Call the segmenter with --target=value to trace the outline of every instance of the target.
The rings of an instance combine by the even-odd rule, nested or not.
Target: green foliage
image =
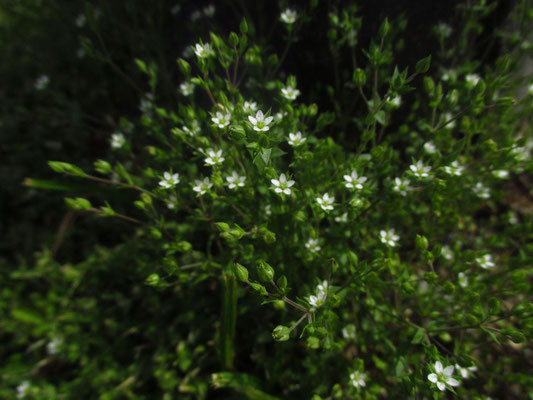
[[[112,5],[102,12],[87,5],[80,21],[91,29],[80,37],[80,45],[91,58],[107,66],[138,91],[131,113],[109,109],[108,148],[79,160],[65,152],[47,163],[63,180],[27,178],[25,187],[66,191],[69,214],[112,217],[97,223],[118,228],[113,246],[93,245],[94,227],[79,236],[88,255],[76,261],[58,261],[55,253],[68,228],[62,226],[53,249],[40,252],[33,263],[24,258],[16,265],[1,258],[0,303],[5,337],[2,396],[44,399],[66,397],[110,399],[301,398],[444,398],[447,390],[465,398],[531,396],[532,379],[524,367],[533,331],[531,293],[531,195],[527,184],[532,171],[531,146],[533,84],[518,73],[523,54],[533,52],[528,40],[514,41],[524,31],[497,32],[507,53],[493,62],[477,59],[468,44],[483,31],[482,20],[494,12],[494,3],[483,2],[458,6],[460,21],[454,28],[442,23],[432,28],[439,46],[428,57],[400,66],[407,18],[390,16],[379,23],[368,41],[361,40],[364,18],[355,5],[344,8],[312,1],[309,8],[281,10],[276,23],[266,13],[236,12],[231,27],[205,23],[216,9],[202,8],[189,24],[196,39],[169,63],[152,25],[146,32],[158,39],[133,46],[122,71],[100,32],[113,23]],[[331,59],[331,81],[307,82],[304,76],[291,75],[285,61],[305,40],[305,32],[316,19],[328,24],[321,34],[327,46],[317,60]],[[508,17],[531,22],[533,14],[524,1]],[[265,26],[285,38],[280,52],[275,50]],[[49,83],[44,78],[35,84],[43,91]],[[171,85],[177,75],[182,83]]]

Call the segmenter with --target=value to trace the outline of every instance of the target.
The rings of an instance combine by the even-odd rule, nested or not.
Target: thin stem
[[[139,224],[142,222],[134,218],[121,214],[114,212],[111,216],[117,217],[133,223]],[[105,213],[103,211],[92,207],[87,210],[100,215]]]

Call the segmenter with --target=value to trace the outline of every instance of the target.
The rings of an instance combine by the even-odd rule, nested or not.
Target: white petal
[[[286,177],[284,173],[283,173],[281,174],[280,174],[279,178],[279,182],[284,183],[288,182],[287,181]]]
[[[248,116],[248,118],[253,125],[256,125],[257,123],[257,122],[256,118],[252,117],[253,116]]]
[[[269,124],[272,122],[273,118],[271,115],[270,117],[266,118],[264,122],[264,123],[268,125]]]
[[[264,117],[263,113],[260,109],[259,111],[257,111],[256,115],[256,119],[259,121],[263,121]]]
[[[439,381],[438,383],[437,381],[437,387],[440,389],[438,390],[444,391],[445,389],[445,384]]]
[[[432,373],[428,375],[428,380],[432,382],[432,383],[436,383],[437,381],[437,375],[434,373]]]
[[[280,181],[276,179],[271,179],[272,184],[276,186],[280,186]]]
[[[443,366],[441,362],[440,361],[436,361],[435,364],[435,370],[437,374],[438,372],[438,374],[443,372]],[[393,230],[389,231],[389,234],[391,231]]]
[[[352,182],[352,177],[348,175],[344,175],[344,179],[348,182]]]
[[[287,188],[283,191],[286,195],[290,195],[291,193],[291,189]]]
[[[280,188],[275,188],[275,192],[277,193],[281,193],[284,191]]]
[[[294,180],[290,180],[286,182],[286,183],[288,187],[292,187],[295,183],[295,182]]]
[[[451,365],[444,368],[444,373],[446,376],[450,376],[452,375],[454,370],[454,366]]]
[[[449,377],[451,378],[447,378],[446,383],[451,386],[456,387],[460,385],[459,381],[456,380],[456,379]]]

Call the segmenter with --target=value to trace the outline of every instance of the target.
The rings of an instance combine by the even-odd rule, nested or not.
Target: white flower
[[[204,15],[209,18],[213,17],[215,13],[216,9],[214,5],[212,4],[210,4],[204,8],[203,11]]]
[[[280,17],[283,22],[287,24],[293,24],[296,20],[297,15],[296,11],[290,9],[286,9],[285,11],[281,13]]]
[[[458,284],[462,287],[468,287],[469,283],[468,278],[464,272],[460,272],[458,275]]]
[[[187,96],[191,95],[194,91],[195,87],[193,83],[188,81],[187,81],[180,84],[180,91],[183,96]]]
[[[190,128],[186,126],[182,126],[182,130],[187,133],[191,136],[193,136],[199,133],[200,132],[200,128],[199,124],[197,120],[193,120],[191,123],[191,128]]]
[[[477,367],[476,366],[464,367],[459,366],[461,365],[455,364],[455,367],[464,379],[469,378],[470,374],[470,372],[474,372],[477,371]]]
[[[203,195],[204,194],[213,186],[208,177],[206,177],[202,180],[195,180],[195,185],[193,188],[194,191],[199,193],[199,195]]]
[[[306,244],[305,245],[306,248],[312,253],[313,253],[317,252],[321,250],[321,248],[318,243],[318,239],[316,239],[310,238]]]
[[[528,87],[528,91],[530,95],[533,95],[533,83],[531,83]]]
[[[75,21],[76,26],[80,28],[84,26],[86,22],[87,19],[85,15],[83,14],[79,14]]]
[[[20,399],[26,397],[26,395],[28,395],[30,387],[30,383],[27,381],[23,381],[22,383],[18,385],[16,389],[17,391],[17,398]]]
[[[280,112],[276,113],[275,116],[276,120],[281,121],[282,121],[285,115],[284,113]]]
[[[318,197],[316,200],[317,202],[323,210],[328,211],[334,210],[333,209],[333,203],[335,199],[334,196],[330,197],[328,193],[327,193],[322,196],[323,197]]]
[[[440,23],[436,26],[436,30],[439,36],[445,38],[450,36],[452,32],[452,29],[448,24],[444,23]]]
[[[112,134],[110,142],[111,144],[111,148],[114,149],[118,149],[123,147],[126,142],[125,136],[121,133],[115,133],[113,134]]]
[[[437,360],[434,367],[435,372],[428,375],[428,380],[431,382],[436,384],[439,390],[444,391],[447,385],[454,387],[459,386],[459,382],[452,377],[454,369],[451,365],[444,368],[441,362]]]
[[[479,182],[478,182],[475,187],[472,188],[472,189],[477,196],[483,199],[487,199],[490,198],[490,190],[486,186]]]
[[[299,90],[293,87],[289,86],[286,87],[281,89],[282,94],[286,99],[291,100],[291,101],[296,99],[297,96],[299,96],[300,92]]]
[[[516,213],[515,213],[511,211],[508,215],[508,220],[510,224],[517,224],[519,221],[517,216]]]
[[[351,175],[344,175],[344,179],[346,180],[345,186],[350,189],[359,189],[359,190],[363,189],[363,184],[367,181],[367,177],[363,176],[359,177],[357,172],[355,170],[351,172]]]
[[[203,44],[197,43],[193,49],[198,58],[206,58],[212,55],[213,51],[211,47],[208,43]]]
[[[397,192],[402,196],[406,196],[408,191],[412,191],[413,189],[410,185],[409,187],[410,182],[408,178],[403,179],[398,177],[396,177],[394,182],[393,190]]]
[[[456,126],[456,119],[452,120],[453,116],[451,113],[447,113],[443,114],[443,123],[444,123],[448,122],[445,127],[446,128],[452,129],[453,128]]]
[[[245,185],[246,176],[239,176],[239,174],[235,171],[233,171],[231,176],[226,177],[228,184],[229,189],[235,189],[239,187],[244,187]]]
[[[495,265],[490,254],[486,254],[482,256],[477,258],[476,259],[477,264],[478,263],[481,268],[486,269],[490,269],[494,267]]]
[[[462,175],[463,171],[464,171],[464,167],[459,164],[457,160],[456,160],[452,162],[450,166],[445,166],[444,169],[445,172],[450,175],[454,175],[458,176]]]
[[[385,244],[391,247],[392,247],[396,246],[397,242],[398,241],[400,237],[399,236],[395,234],[395,230],[393,229],[389,229],[388,231],[382,230],[380,232],[380,240]]]
[[[315,296],[313,295],[309,297],[309,304],[313,306],[318,308],[319,307],[323,304],[327,297],[328,283],[327,281],[323,281],[323,283],[318,285],[317,288],[317,295]]]
[[[272,116],[266,117],[266,118],[261,110],[257,111],[257,112],[255,117],[249,116],[248,117],[249,121],[252,123],[254,131],[267,131],[270,129],[268,125],[272,122],[273,118]]]
[[[222,163],[225,159],[222,155],[222,150],[214,151],[216,150],[210,149],[206,153],[208,157],[204,160],[207,165],[216,165]]]
[[[430,177],[429,176],[429,172],[431,171],[431,167],[429,166],[424,165],[422,161],[418,160],[420,161],[415,162],[417,163],[409,166],[414,175],[420,178]]]
[[[35,89],[38,90],[44,90],[48,85],[50,81],[50,78],[46,75],[42,75],[38,78],[37,78],[34,84]]]
[[[529,149],[526,147],[522,147],[515,145],[514,145],[511,151],[511,152],[518,162],[519,161],[525,161],[529,156]]]
[[[455,80],[456,76],[456,71],[451,69],[449,70],[444,70],[442,75],[441,78],[442,80],[447,81],[452,79]]]
[[[152,93],[146,93],[144,97],[144,98],[141,99],[139,107],[140,111],[144,114],[148,113],[151,109],[153,106],[154,97]]]
[[[230,113],[226,113],[225,115],[220,112],[216,112],[216,116],[212,117],[212,121],[220,128],[224,128],[230,124],[231,115]]]
[[[167,208],[172,210],[173,209],[177,208],[178,204],[178,203],[176,195],[170,195],[168,199],[167,206]]]
[[[294,185],[295,181],[293,180],[288,180],[287,182],[287,179],[284,173],[280,174],[279,179],[272,179],[271,181],[273,185],[274,191],[277,193],[283,193],[289,196],[292,192],[293,191],[289,188]]]
[[[306,140],[306,138],[302,136],[302,133],[300,132],[295,133],[297,134],[291,133],[289,133],[289,142],[288,140],[289,145],[294,146],[294,147],[302,145]]]
[[[390,97],[390,95],[387,99],[387,102],[392,106],[396,108],[398,108],[401,104],[401,100],[402,102],[401,96]]]
[[[447,260],[452,260],[454,257],[454,253],[450,248],[448,245],[446,245],[442,247],[441,251],[441,255]]]
[[[172,188],[179,183],[179,174],[177,173],[171,174],[171,172],[165,172],[163,176],[163,178],[159,183],[159,185],[166,189],[168,189]]]
[[[433,142],[429,141],[430,142],[426,142],[423,147],[424,147],[424,150],[429,154],[433,154],[437,152],[437,149]]]
[[[53,338],[47,345],[47,350],[49,354],[54,355],[58,353],[62,344],[63,343],[61,339],[57,338]]]
[[[509,174],[509,172],[505,170],[494,170],[496,171],[492,171],[493,175],[497,178],[502,179],[508,178]]]
[[[251,102],[245,101],[243,107],[243,111],[246,112],[252,112],[256,111],[257,107],[257,105],[255,102]]]
[[[473,87],[477,85],[480,79],[480,76],[476,74],[469,74],[465,76],[465,80],[468,85],[468,86]]]
[[[344,338],[349,339],[354,339],[356,336],[356,328],[354,324],[349,324],[342,329],[342,334]]]
[[[335,221],[341,223],[346,223],[348,220],[348,213],[346,212],[339,216],[335,217]]]
[[[272,212],[271,211],[271,205],[269,204],[268,203],[265,207],[265,215],[270,216]]]
[[[356,388],[363,387],[367,386],[365,381],[366,377],[365,373],[358,371],[356,371],[350,374],[350,381],[353,385]]]

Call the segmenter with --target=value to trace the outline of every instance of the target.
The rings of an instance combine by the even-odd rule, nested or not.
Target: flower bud
[[[218,222],[216,223],[215,224],[216,228],[220,231],[218,232],[225,232],[229,230],[230,229],[229,224],[228,224],[224,222]]]
[[[189,63],[185,60],[181,58],[180,57],[177,61],[178,66],[181,72],[185,75],[189,75],[191,71],[191,67]]]
[[[273,331],[272,335],[275,341],[286,341],[289,339],[290,335],[290,329],[287,327],[282,325],[278,325]]]
[[[239,280],[243,282],[247,282],[248,280],[248,275],[249,277],[248,270],[244,266],[238,263],[235,263],[234,265],[235,273]]]
[[[247,33],[248,31],[248,27],[247,22],[245,18],[244,17],[240,24],[240,31],[243,35]]]
[[[366,82],[366,75],[364,70],[360,68],[356,68],[353,73],[353,77],[352,78],[356,85],[359,86],[363,86]]]
[[[236,33],[235,32],[231,32],[229,36],[229,42],[233,47],[237,47],[238,43],[239,43],[239,39]]]
[[[262,282],[269,282],[274,279],[274,275],[275,273],[273,268],[267,263],[263,261],[264,262],[260,262],[257,266],[257,270],[259,278]]]
[[[428,241],[426,237],[421,235],[418,235],[417,233],[415,241],[416,248],[422,251],[425,251],[428,247]]]

